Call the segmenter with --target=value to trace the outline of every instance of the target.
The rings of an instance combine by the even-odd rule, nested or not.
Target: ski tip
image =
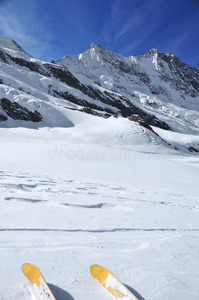
[[[28,263],[24,263],[21,267],[24,274],[26,276],[29,274],[33,266],[32,264]]]
[[[90,272],[93,277],[97,278],[99,273],[102,268],[100,265],[96,264],[92,265],[90,267]]]

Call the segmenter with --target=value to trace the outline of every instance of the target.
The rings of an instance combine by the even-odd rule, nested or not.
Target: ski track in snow
[[[79,203],[75,203],[73,199],[71,204],[57,200],[56,205],[64,205],[68,207],[87,209],[106,209],[117,210],[119,205],[119,209],[130,210],[134,210],[135,202],[146,203],[153,205],[162,205],[187,209],[192,210],[199,211],[199,206],[183,205],[182,200],[190,197],[190,195],[178,194],[175,195],[167,193],[164,197],[168,198],[172,198],[173,201],[161,201],[162,196],[160,193],[159,197],[155,192],[156,198],[161,199],[158,201],[147,199],[147,197],[152,198],[152,194],[142,190],[135,192],[141,196],[139,200],[135,196],[131,197],[128,194],[127,188],[119,186],[117,187],[105,184],[85,182],[81,182],[74,180],[65,180],[48,178],[44,179],[37,178],[35,179],[23,174],[15,175],[10,173],[6,174],[0,171],[0,183],[1,191],[9,191],[10,196],[4,197],[4,200],[9,201],[22,202],[31,204],[50,201],[45,199],[44,200],[46,194],[46,198],[53,197],[54,194],[58,194],[64,196],[76,197]],[[83,195],[83,196],[87,195],[89,199],[88,204],[92,201],[92,196],[94,196],[101,199],[105,198],[112,199],[111,203],[102,202],[96,203],[96,198],[94,200],[94,204],[83,205],[79,199]],[[33,199],[32,196],[35,195],[39,196],[44,195],[42,199]],[[21,183],[11,183],[5,179],[16,181],[24,181]]]

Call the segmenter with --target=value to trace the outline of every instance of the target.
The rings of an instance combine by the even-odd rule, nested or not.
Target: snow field
[[[151,133],[145,132],[136,124],[122,120],[96,118],[76,112],[68,111],[66,117],[76,126],[68,128],[41,128],[37,130],[22,128],[1,128],[1,155],[0,186],[1,191],[0,212],[0,237],[1,271],[0,299],[14,299],[27,300],[32,298],[27,289],[28,283],[21,270],[21,265],[27,261],[38,266],[54,293],[56,300],[89,299],[95,300],[108,299],[112,297],[89,273],[89,265],[99,264],[107,268],[134,292],[139,300],[180,299],[194,300],[199,291],[198,284],[199,232],[198,219],[199,213],[198,190],[198,156],[182,155],[166,146],[160,139]]]

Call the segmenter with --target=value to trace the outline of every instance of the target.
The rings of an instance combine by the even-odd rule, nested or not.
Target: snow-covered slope
[[[29,288],[28,280],[21,271],[21,265],[26,262],[36,264],[42,272],[55,295],[56,300],[80,300],[84,299],[99,300],[108,300],[112,298],[89,273],[89,266],[96,263],[108,268],[125,284],[135,291],[139,300],[179,299],[184,300],[195,300],[199,292],[198,278],[199,260],[198,240],[199,236],[199,221],[198,182],[199,166],[197,157],[187,157],[165,147],[157,139],[151,142],[151,134],[147,136],[142,127],[137,124],[132,127],[132,123],[125,119],[110,118],[106,120],[70,110],[67,116],[73,121],[75,126],[68,128],[41,128],[37,130],[22,128],[0,128],[1,158],[0,181],[1,194],[0,205],[0,251],[1,255],[0,300],[30,300],[31,296],[26,288]]]

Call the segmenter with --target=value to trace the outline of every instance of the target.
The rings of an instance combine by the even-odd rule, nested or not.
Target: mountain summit
[[[1,35],[0,36],[0,53],[4,52],[5,53],[14,57],[17,57],[29,59],[29,58],[33,56],[31,56],[26,52],[25,52],[21,46],[17,44],[14,40],[8,37]]]

